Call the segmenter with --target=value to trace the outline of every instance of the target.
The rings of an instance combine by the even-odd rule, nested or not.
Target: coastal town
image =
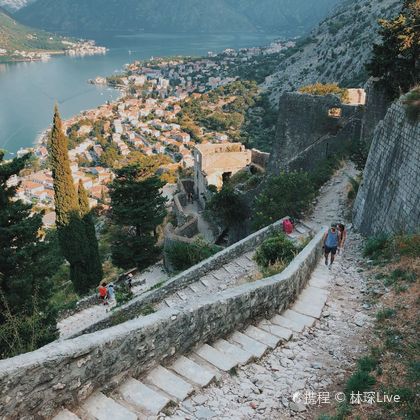
[[[228,49],[219,54],[209,52],[207,58],[153,58],[149,61],[129,63],[122,74],[106,77],[99,77],[89,82],[101,85],[105,84],[122,90],[122,98],[82,113],[64,122],[63,127],[69,139],[69,155],[75,186],[81,180],[89,195],[91,207],[107,204],[107,185],[113,178],[113,169],[142,157],[149,157],[158,165],[167,182],[175,182],[177,171],[194,167],[194,149],[197,143],[226,143],[232,140],[227,129],[211,130],[192,121],[185,114],[185,109],[193,103],[207,97],[209,93],[232,84],[239,78],[233,74],[238,65],[246,65],[264,56],[294,47],[294,42],[283,42],[277,41],[264,48],[250,48],[238,50]],[[34,148],[20,149],[16,155],[21,156],[33,151],[32,168],[15,182],[21,182],[17,197],[45,210],[44,226],[53,226],[55,221],[53,181],[51,172],[48,168],[48,142],[49,130],[45,130]],[[214,100],[207,106],[212,110],[233,102],[236,96]]]
[[[85,56],[106,54],[107,50],[105,47],[99,46],[96,45],[95,41],[87,40],[80,40],[76,41],[70,40],[63,40],[62,43],[64,49],[55,51],[31,50],[25,50],[19,49],[9,50],[4,48],[0,48],[0,62],[42,61],[48,61],[54,55],[62,55],[64,54],[76,57],[81,57]],[[53,41],[52,36],[49,40]],[[27,35],[30,36],[35,37],[35,35]]]

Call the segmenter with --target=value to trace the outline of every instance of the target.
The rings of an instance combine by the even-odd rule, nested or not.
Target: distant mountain
[[[0,7],[2,7],[6,10],[10,12],[14,12],[26,6],[31,3],[32,3],[37,0],[0,0]]]
[[[266,79],[265,88],[270,94],[273,103],[277,104],[282,92],[295,90],[302,86],[317,82],[337,82],[343,86],[354,87],[362,85],[368,78],[364,67],[372,52],[372,44],[378,40],[378,18],[388,18],[397,14],[401,8],[402,0],[347,0],[341,4],[312,31],[309,37],[301,41],[293,54],[283,59],[279,59],[279,65],[277,71]]]
[[[225,32],[288,31],[293,30],[297,33],[307,30],[324,17],[331,8],[342,0],[178,0],[39,0],[20,10],[15,16],[24,23],[51,31],[61,31],[69,33],[79,33],[101,31],[125,31],[180,32]]]
[[[0,8],[0,49],[11,52],[15,50],[36,51],[40,51],[63,50],[64,48],[60,38],[43,31],[30,28],[16,22],[11,15],[7,13],[4,9]],[[0,58],[5,57],[4,52]]]

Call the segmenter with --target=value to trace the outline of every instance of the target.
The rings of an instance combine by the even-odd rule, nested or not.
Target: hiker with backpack
[[[344,245],[346,241],[347,237],[347,231],[344,224],[340,223],[337,226],[339,232],[339,236],[340,240],[339,241],[338,254],[342,253],[344,250]]]
[[[333,223],[324,236],[323,244],[325,259],[325,265],[329,266],[328,265],[328,258],[331,253],[330,262],[329,268],[330,270],[334,261],[337,250],[340,244],[340,235],[336,223]]]

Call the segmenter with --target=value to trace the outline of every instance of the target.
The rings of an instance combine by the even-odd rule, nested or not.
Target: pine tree
[[[98,246],[98,243],[96,235],[94,221],[90,209],[88,196],[83,184],[82,180],[79,181],[78,193],[80,212],[85,227],[87,238],[87,244],[89,248],[89,262],[91,266],[92,273],[96,273],[95,276],[101,280],[103,275]]]
[[[420,0],[406,0],[399,15],[393,19],[389,20],[379,20],[380,27],[379,33],[382,38],[382,43],[373,45],[373,59],[366,65],[369,75],[380,78],[377,83],[385,89],[391,99],[397,98],[402,94],[407,92],[413,87],[420,82]]]
[[[0,358],[11,356],[26,351],[33,350],[55,339],[57,335],[56,326],[56,314],[49,303],[53,288],[50,276],[62,262],[60,258],[56,261],[45,261],[45,255],[49,254],[50,241],[46,240],[40,241],[40,233],[42,226],[42,214],[32,212],[31,206],[15,198],[18,185],[12,185],[12,177],[19,174],[30,158],[30,154],[6,163],[2,162],[4,153],[0,150]]]
[[[166,213],[165,204],[166,200],[160,190],[164,184],[159,178],[150,174],[149,170],[138,165],[131,165],[116,171],[116,178],[111,185],[110,191],[111,203],[111,221],[120,228],[112,243],[112,257],[114,264],[125,269],[135,266],[141,269],[145,268],[154,262],[159,255],[159,251],[156,246],[157,238],[156,228],[163,222]]]
[[[90,288],[95,287],[100,282],[101,278],[97,270],[91,270],[89,241],[84,222],[81,219],[78,195],[74,186],[70,166],[70,161],[68,155],[68,140],[63,132],[61,118],[56,105],[54,113],[53,126],[51,134],[49,147],[50,151],[50,159],[54,181],[55,203],[56,221],[61,249],[64,256],[70,264],[70,276],[76,291],[80,293],[86,293]]]

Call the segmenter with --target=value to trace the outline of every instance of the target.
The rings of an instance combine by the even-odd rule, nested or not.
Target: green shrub
[[[369,238],[366,243],[363,252],[363,257],[370,257],[374,259],[377,259],[381,257],[389,255],[389,250],[391,243],[391,239],[389,235],[385,234],[380,234]]]
[[[221,250],[221,248],[217,246],[209,244],[202,240],[197,240],[193,243],[176,242],[166,249],[166,255],[174,269],[177,271],[183,271],[203,260],[207,259]]]
[[[406,95],[403,101],[407,117],[411,122],[415,123],[420,121],[420,85]]]
[[[120,284],[119,284],[115,291],[115,297],[117,302],[117,306],[120,306],[129,301],[134,297],[133,293],[129,287],[124,283]]]
[[[374,385],[376,381],[374,377],[370,375],[367,371],[361,370],[357,370],[349,379],[346,385],[345,392],[348,396],[352,393],[363,392],[367,391]]]
[[[283,264],[289,262],[293,259],[297,252],[297,250],[294,245],[284,234],[280,233],[265,240],[260,246],[257,250],[255,257],[256,262],[259,266],[264,268],[268,268],[273,265],[280,262]]]
[[[299,90],[299,92],[312,95],[325,96],[329,94],[333,94],[338,96],[343,103],[348,102],[349,98],[348,90],[344,88],[340,88],[337,83],[329,84],[315,83],[315,84],[302,87]]]
[[[376,319],[379,321],[383,321],[383,320],[395,317],[396,312],[394,309],[388,308],[384,308],[380,310],[379,310],[376,315]]]

